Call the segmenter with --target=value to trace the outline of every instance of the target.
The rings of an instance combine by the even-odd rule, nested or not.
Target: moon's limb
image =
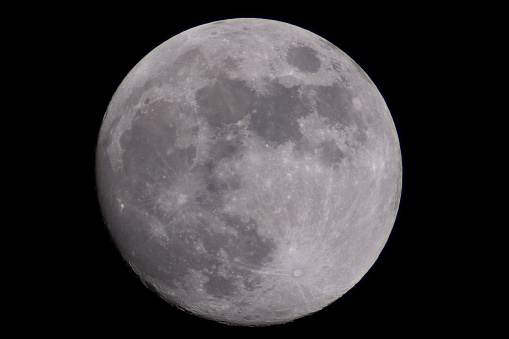
[[[113,97],[102,125],[97,148],[97,176],[99,196],[103,213],[113,238],[124,257],[141,279],[167,301],[203,317],[237,325],[268,325],[286,322],[316,311],[334,301],[359,281],[375,261],[389,236],[399,205],[402,169],[398,138],[389,111],[376,87],[362,70],[344,53],[323,39],[303,29],[280,22],[256,19],[235,19],[199,26],[168,40],[149,54],[130,72]]]

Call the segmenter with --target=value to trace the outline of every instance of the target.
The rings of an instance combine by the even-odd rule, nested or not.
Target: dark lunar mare
[[[175,144],[176,129],[167,118],[167,111],[173,108],[163,102],[153,102],[136,114],[131,129],[125,131],[119,140],[124,151],[122,173],[116,177],[122,179],[120,191],[104,186],[109,192],[101,192],[99,196],[109,196],[113,194],[121,198],[125,205],[121,215],[107,217],[108,220],[118,220],[119,225],[110,227],[121,251],[129,262],[146,277],[167,282],[169,287],[186,286],[185,279],[190,269],[203,271],[208,277],[208,281],[204,285],[210,295],[218,297],[230,296],[235,293],[238,284],[248,290],[254,289],[258,278],[249,271],[239,267],[233,267],[233,280],[224,278],[216,273],[222,263],[217,253],[222,249],[231,257],[239,258],[239,261],[254,267],[259,267],[268,260],[274,244],[256,233],[257,227],[255,220],[243,221],[238,216],[217,212],[222,210],[222,196],[225,192],[239,188],[239,180],[235,178],[225,181],[214,176],[213,171],[216,161],[238,152],[239,145],[221,138],[211,147],[210,160],[204,165],[191,168],[195,155],[195,149],[190,147],[167,154],[168,148]],[[187,202],[175,210],[164,210],[155,198],[160,190],[171,192],[177,189],[178,181],[187,176],[195,183],[204,182],[193,192],[193,185],[186,186],[188,195]],[[152,219],[165,225],[163,237],[167,237],[164,243],[154,242],[151,238],[150,227],[139,227],[147,222],[147,214]],[[235,236],[216,231],[210,221],[212,220],[236,231]],[[198,243],[202,244],[205,253],[200,254],[196,249]],[[110,177],[116,176],[110,170],[104,171]],[[109,164],[104,158],[100,161],[101,166]],[[172,201],[164,202],[177,204],[177,197]],[[203,213],[203,217],[197,217],[198,213]],[[136,252],[132,254],[132,248],[136,248]]]

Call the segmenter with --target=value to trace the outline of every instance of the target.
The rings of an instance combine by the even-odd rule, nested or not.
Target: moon
[[[164,42],[140,61],[124,79],[111,100],[101,126],[96,151],[96,175],[98,196],[104,220],[115,244],[125,260],[147,287],[169,303],[197,316],[223,323],[242,326],[264,326],[285,323],[318,311],[335,301],[355,285],[373,265],[387,241],[396,218],[402,188],[402,161],[397,132],[386,103],[368,75],[346,54],[326,40],[302,28],[278,21],[248,18],[219,21],[192,28]]]

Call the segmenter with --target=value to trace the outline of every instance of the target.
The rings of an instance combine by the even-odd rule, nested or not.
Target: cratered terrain
[[[135,66],[113,96],[102,124],[96,151],[96,171],[98,195],[103,216],[114,242],[126,261],[145,284],[168,302],[198,316],[233,325],[263,326],[288,322],[320,310],[340,297],[359,281],[377,259],[389,236],[396,217],[401,193],[402,167],[398,136],[388,108],[373,82],[355,62],[334,45],[307,30],[282,22],[259,19],[232,19],[198,26],[182,33],[161,44]]]

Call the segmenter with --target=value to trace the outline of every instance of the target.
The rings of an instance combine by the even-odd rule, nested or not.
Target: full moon
[[[386,103],[369,77],[350,57],[326,40],[306,30],[287,23],[262,19],[232,19],[202,25],[188,30],[161,44],[140,61],[120,84],[109,105],[100,130],[96,152],[96,175],[98,196],[104,220],[119,251],[144,284],[169,303],[197,316],[231,325],[262,326],[285,323],[318,311],[336,300],[356,284],[376,261],[389,236],[397,214],[402,186],[402,162],[397,132]]]

